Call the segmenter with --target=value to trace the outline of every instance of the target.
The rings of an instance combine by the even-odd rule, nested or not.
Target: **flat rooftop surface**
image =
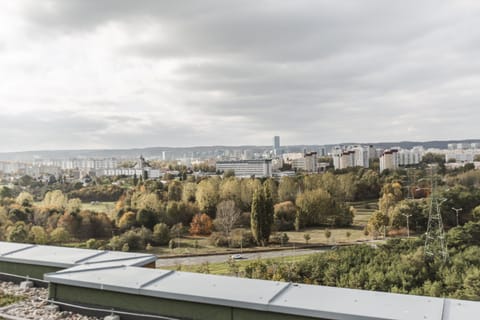
[[[480,313],[480,302],[453,300],[447,299],[340,288],[312,285],[308,285],[203,274],[139,268],[126,266],[107,266],[95,269],[93,265],[79,267],[46,275],[45,279],[53,283],[155,297],[167,299],[236,307],[240,308],[327,319],[346,320],[377,320],[381,319],[396,320],[445,320],[476,319]]]
[[[77,265],[86,264],[94,264],[99,263],[114,262],[118,264],[140,266],[142,266],[156,261],[156,255],[147,254],[109,251],[63,247],[43,245],[22,244],[6,242],[0,242],[0,261],[6,261],[27,264],[58,267],[61,268],[69,268]]]

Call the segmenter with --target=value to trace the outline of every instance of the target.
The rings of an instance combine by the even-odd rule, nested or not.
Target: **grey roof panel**
[[[445,299],[444,316],[442,320],[455,320],[476,319],[480,319],[480,310],[479,306],[480,302],[451,299]]]
[[[53,246],[24,244],[5,242],[0,242],[0,261],[7,261],[19,263],[58,267],[59,268],[67,268],[81,264],[92,264],[110,262],[116,262],[116,264],[138,266],[142,266],[156,261],[156,256],[151,254],[131,253],[74,248]]]
[[[134,265],[127,262],[127,260],[145,261],[145,264],[157,261],[157,256],[149,254],[133,253],[126,252],[110,251],[104,251],[98,255],[81,262],[86,264],[110,262],[114,262],[123,261],[128,265]]]
[[[257,280],[224,276],[220,276],[182,272],[176,272],[170,276],[159,280],[145,287],[143,291],[148,295],[168,298],[174,296],[185,300],[209,303],[213,301],[218,304],[243,307],[247,305],[254,307],[257,305],[267,305],[270,299],[286,286],[289,285],[287,283],[261,280]]]
[[[45,280],[68,285],[77,285],[80,283],[85,287],[104,290],[108,290],[135,294],[139,294],[139,291],[144,285],[162,277],[167,276],[173,271],[131,267],[118,265],[116,266],[103,266],[99,265],[85,265],[76,267],[58,272],[45,275]]]
[[[443,303],[444,299],[428,297],[350,289],[323,286],[301,285],[293,285],[271,302],[271,311],[275,310],[293,314],[300,312],[304,315],[343,319],[385,319],[410,320],[441,319]]]
[[[28,249],[10,254],[6,256],[10,261],[19,262],[34,264],[39,264],[58,267],[70,267],[75,265],[77,261],[86,259],[93,256],[97,253],[95,250],[61,247],[51,246],[35,246]]]
[[[34,246],[30,244],[17,243],[7,242],[0,242],[0,256],[6,255],[10,253],[22,250],[29,249],[27,248]]]
[[[339,320],[421,320],[430,319],[443,320],[474,319],[476,314],[480,314],[480,302],[448,300],[447,299],[339,288],[310,285],[300,285],[279,282],[200,274],[129,267],[110,267],[106,264],[104,268],[87,270],[88,266],[81,266],[56,273],[46,275],[45,279],[54,283],[61,283],[74,286],[86,287],[192,302],[231,306],[241,308]]]

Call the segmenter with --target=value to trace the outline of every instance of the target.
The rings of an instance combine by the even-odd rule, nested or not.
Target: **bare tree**
[[[223,231],[226,236],[230,239],[230,234],[235,224],[239,219],[241,214],[240,210],[236,207],[235,202],[232,200],[221,201],[217,206],[217,210],[215,222],[216,226]]]

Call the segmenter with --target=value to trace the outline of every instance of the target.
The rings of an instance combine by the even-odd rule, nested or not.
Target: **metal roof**
[[[5,242],[0,242],[0,261],[5,261],[18,263],[67,268],[83,264],[93,264],[111,262],[115,262],[115,264],[139,266],[145,265],[156,261],[156,255],[135,253],[106,251],[53,246],[24,244]]]
[[[34,246],[30,244],[15,243],[7,242],[6,242],[0,242],[0,256],[2,256],[18,251],[23,250],[29,248]]]
[[[476,302],[358,290],[312,285],[304,285],[279,282],[202,274],[140,268],[124,266],[116,266],[112,264],[101,267],[99,265],[83,266],[45,275],[45,280],[55,283],[83,287],[176,300],[227,306],[264,311],[339,320],[377,320],[381,319],[410,320],[422,319],[443,320],[474,319],[480,312],[480,302]]]

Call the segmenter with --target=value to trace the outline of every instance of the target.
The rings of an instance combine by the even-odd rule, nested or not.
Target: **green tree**
[[[68,242],[71,238],[71,234],[64,228],[62,227],[58,227],[50,233],[50,236],[51,242],[59,244]]]
[[[178,201],[182,200],[182,195],[183,187],[181,182],[176,180],[172,180],[174,181],[170,181],[168,185],[168,194],[167,194],[169,202],[170,201]]]
[[[82,206],[82,203],[80,199],[79,198],[75,198],[67,201],[66,207],[66,211],[72,213],[77,213],[81,210]]]
[[[153,228],[157,222],[157,217],[155,212],[151,210],[144,208],[142,208],[137,212],[136,217],[137,224],[140,226],[143,226],[150,229],[154,229]]]
[[[154,244],[159,245],[165,245],[169,243],[170,239],[170,231],[168,227],[165,223],[159,223],[161,224],[156,224],[153,229],[152,239]]]
[[[45,231],[43,227],[39,226],[32,226],[29,233],[29,240],[32,242],[36,244],[46,244],[48,241],[48,235]]]
[[[28,226],[22,221],[17,221],[14,225],[7,228],[7,240],[11,242],[21,242],[19,243],[26,242],[28,239],[28,231],[29,233]]]
[[[34,201],[33,196],[29,193],[25,191],[23,191],[18,195],[16,199],[16,203],[24,207],[30,207],[33,205]]]
[[[251,210],[251,227],[252,233],[256,241],[263,246],[267,245],[269,240],[273,223],[274,210],[273,201],[270,188],[268,184],[265,184],[263,188],[259,188],[254,192],[252,201]]]
[[[328,242],[332,234],[330,230],[329,229],[325,229],[324,233],[325,237],[327,240]]]
[[[304,240],[305,238],[305,243],[308,244],[308,243],[311,238],[310,234],[306,233],[303,235]]]
[[[251,228],[254,239],[259,243],[263,239],[263,235],[261,234],[262,230],[261,226],[262,220],[261,216],[263,213],[264,200],[263,193],[259,188],[254,192],[251,207]]]
[[[187,182],[183,184],[182,198],[184,202],[195,202],[196,198],[195,197],[197,186],[197,184],[193,182]]]

